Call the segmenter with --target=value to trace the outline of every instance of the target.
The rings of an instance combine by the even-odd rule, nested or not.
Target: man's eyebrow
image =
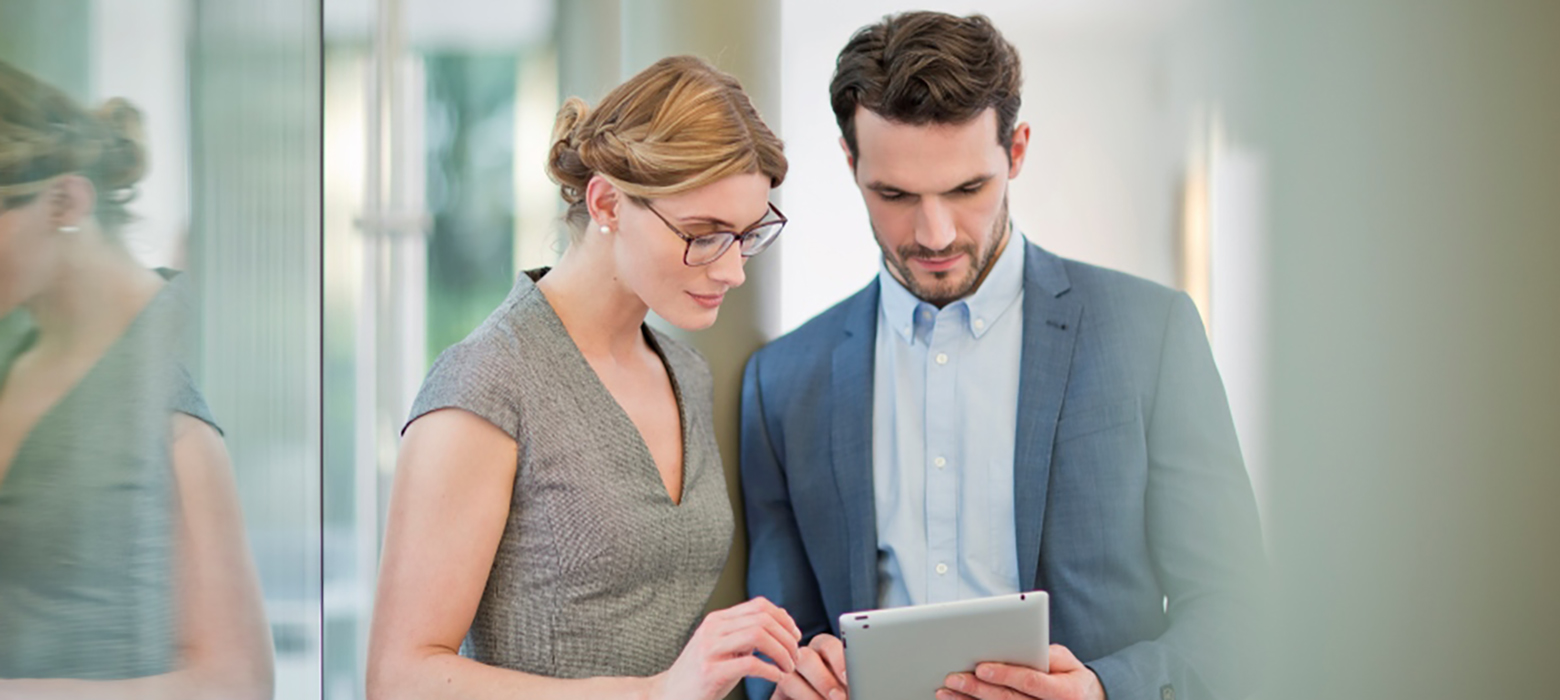
[[[994,175],[981,175],[972,178],[947,191],[950,192],[972,188],[982,185],[994,178]]]
[[[982,174],[971,178],[946,191],[951,193],[959,190],[979,186],[993,179],[996,175]],[[908,194],[915,194],[896,186],[880,181],[873,181],[865,185],[867,189],[879,192],[887,191]]]

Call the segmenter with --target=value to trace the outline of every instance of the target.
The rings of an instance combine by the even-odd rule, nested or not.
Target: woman
[[[116,237],[129,218],[125,205],[146,168],[138,111],[122,100],[111,101],[95,114],[86,112],[60,92],[0,62],[0,318],[24,307],[30,317],[27,332],[0,343],[0,698],[269,698],[272,682],[270,643],[255,570],[247,554],[236,492],[223,442],[209,411],[178,359],[183,285],[136,263]]]
[[[469,337],[440,355],[423,386],[404,434],[391,501],[370,647],[369,698],[656,698],[690,700],[722,698],[746,675],[776,680],[793,668],[800,632],[786,613],[761,598],[700,618],[732,542],[732,512],[712,431],[711,378],[698,353],[643,324],[648,311],[685,330],[712,325],[725,292],[743,283],[744,258],[767,248],[785,222],[767,198],[787,172],[782,148],[733,78],[692,57],[663,59],[608,94],[594,111],[572,98],[559,112],[548,169],[567,203],[572,244],[554,269],[527,272],[500,307]]]

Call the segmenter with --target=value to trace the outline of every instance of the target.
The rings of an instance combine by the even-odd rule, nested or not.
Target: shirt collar
[[[990,272],[975,293],[948,305],[945,309],[967,312],[955,315],[968,332],[978,339],[984,335],[1014,304],[1021,297],[1023,285],[1024,236],[1014,225],[1004,249],[999,255]],[[937,314],[936,308],[914,296],[891,274],[885,260],[880,263],[880,309],[889,326],[907,342],[915,343],[918,312],[930,311],[928,318]]]

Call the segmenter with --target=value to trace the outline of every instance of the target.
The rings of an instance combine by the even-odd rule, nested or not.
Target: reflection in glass
[[[71,98],[8,64],[0,63],[0,316],[9,317],[0,351],[0,698],[109,697],[267,698],[273,683],[271,643],[223,434],[183,361],[184,327],[195,300],[186,278],[168,270],[149,270],[133,257],[119,236],[133,217],[127,207],[148,168],[141,113],[126,100],[111,100],[93,113],[82,109]]]

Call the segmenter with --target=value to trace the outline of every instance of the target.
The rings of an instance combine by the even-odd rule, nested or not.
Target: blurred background
[[[129,209],[138,218],[122,234],[129,249],[144,265],[185,270],[197,314],[190,331],[192,371],[224,434],[235,472],[250,543],[258,567],[275,648],[277,698],[319,698],[321,662],[320,359],[321,301],[319,3],[307,0],[0,0],[0,58],[58,87],[89,109],[112,97],[126,97],[144,112],[151,168]]]
[[[1005,0],[919,3],[794,0],[0,0],[0,56],[90,103],[125,95],[146,111],[154,168],[137,201],[130,245],[146,263],[187,268],[200,291],[198,379],[227,431],[278,650],[278,698],[359,698],[383,517],[401,424],[430,361],[495,308],[520,270],[552,263],[561,251],[558,195],[542,169],[555,109],[570,94],[590,101],[663,55],[694,52],[737,76],[786,143],[792,172],[775,198],[793,222],[774,249],[750,263],[748,284],[728,296],[719,324],[690,338],[715,370],[717,430],[734,494],[740,370],[750,352],[871,281],[879,256],[840,151],[826,92],[835,54],[854,30],[890,12],[917,8],[989,15],[1021,52],[1026,73],[1022,119],[1034,127],[1032,155],[1012,190],[1013,219],[1028,238],[1053,251],[1189,291],[1203,313],[1257,491],[1278,587],[1270,680],[1260,697],[1437,698],[1554,696],[1547,673],[1560,623],[1560,507],[1560,79],[1560,3],[1531,0]],[[745,554],[739,538],[712,607],[740,599]]]

